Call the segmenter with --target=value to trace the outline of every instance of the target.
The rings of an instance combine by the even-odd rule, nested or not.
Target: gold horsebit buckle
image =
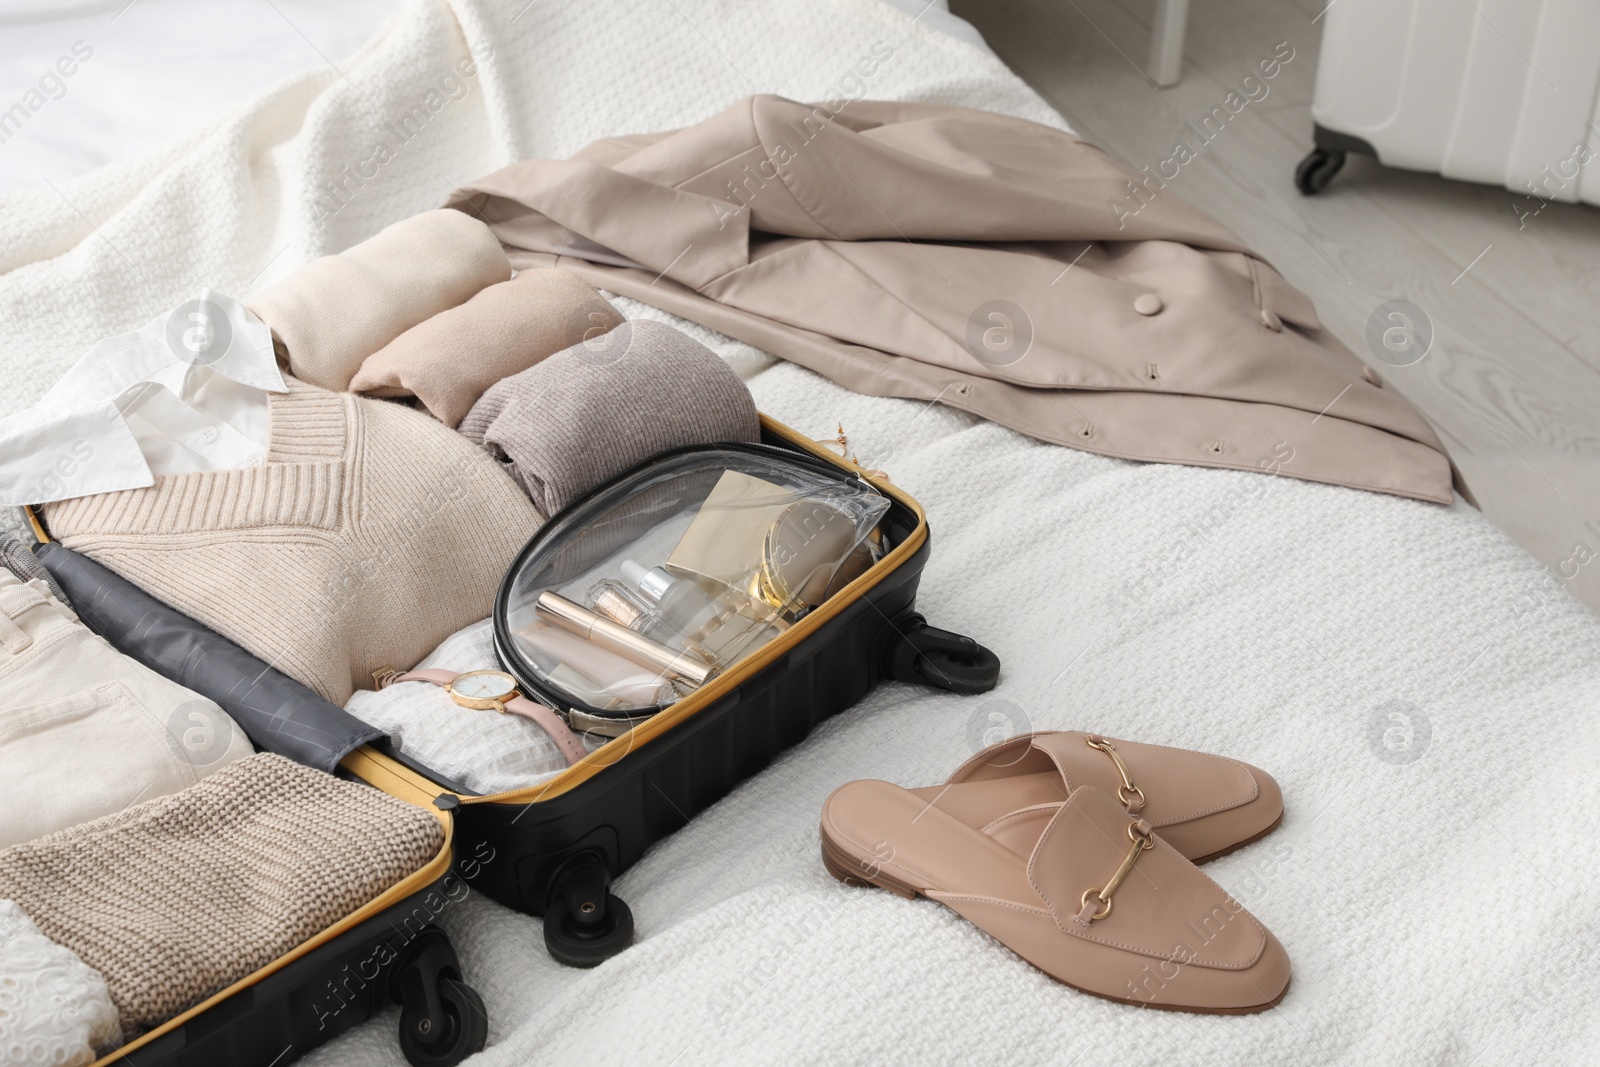
[[[1089,747],[1106,754],[1112,759],[1124,783],[1117,790],[1118,797],[1131,815],[1138,815],[1146,805],[1146,797],[1140,788],[1133,783],[1128,769],[1110,740],[1092,735],[1085,737]]]
[[[1114,874],[1102,889],[1092,888],[1085,890],[1080,899],[1081,909],[1076,918],[1078,922],[1086,926],[1094,921],[1106,918],[1112,912],[1112,897],[1130,872],[1141,853],[1154,847],[1153,831],[1147,822],[1139,818],[1128,825],[1127,833],[1132,845]]]

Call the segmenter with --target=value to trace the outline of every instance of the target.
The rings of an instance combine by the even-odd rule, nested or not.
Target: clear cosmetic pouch
[[[575,728],[615,736],[705,684],[775,639],[874,564],[886,550],[880,524],[891,502],[870,484],[818,459],[764,445],[729,444],[670,451],[596,490],[553,519],[524,549],[502,585],[495,607],[496,652],[527,694],[567,714]]]

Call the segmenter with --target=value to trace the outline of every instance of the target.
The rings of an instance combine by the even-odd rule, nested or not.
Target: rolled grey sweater
[[[676,447],[760,439],[759,415],[747,387],[719,356],[672,326],[649,320],[630,320],[587,342],[577,344],[489,388],[457,428],[503,462],[546,520],[582,494],[652,456]]]

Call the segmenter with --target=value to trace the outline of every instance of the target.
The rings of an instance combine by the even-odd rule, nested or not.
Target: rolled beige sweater
[[[247,757],[184,791],[0,852],[0,898],[15,900],[47,937],[71,950],[103,976],[127,1037],[154,1027],[284,955],[428,864],[444,845],[443,829],[435,815],[371,788],[264,753]]]
[[[487,388],[562,350],[608,332],[623,321],[621,314],[590,285],[565,270],[532,268],[507,281],[484,288],[462,304],[418,323],[366,359],[349,384],[350,391],[384,397],[417,396],[423,407],[448,426],[455,428]]]
[[[484,223],[462,212],[440,209],[420,214],[391,225],[373,237],[342,252],[318,259],[246,299],[245,305],[272,329],[276,349],[298,379],[331,390],[344,391],[363,360],[421,321],[460,304],[485,287],[509,279],[512,269],[496,237]]]

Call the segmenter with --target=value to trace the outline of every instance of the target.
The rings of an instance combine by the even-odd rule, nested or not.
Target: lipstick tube
[[[553,592],[544,591],[536,599],[536,612],[542,618],[597,645],[659,670],[694,686],[702,685],[714,674],[714,668],[692,653],[679,651],[635,632]]]

